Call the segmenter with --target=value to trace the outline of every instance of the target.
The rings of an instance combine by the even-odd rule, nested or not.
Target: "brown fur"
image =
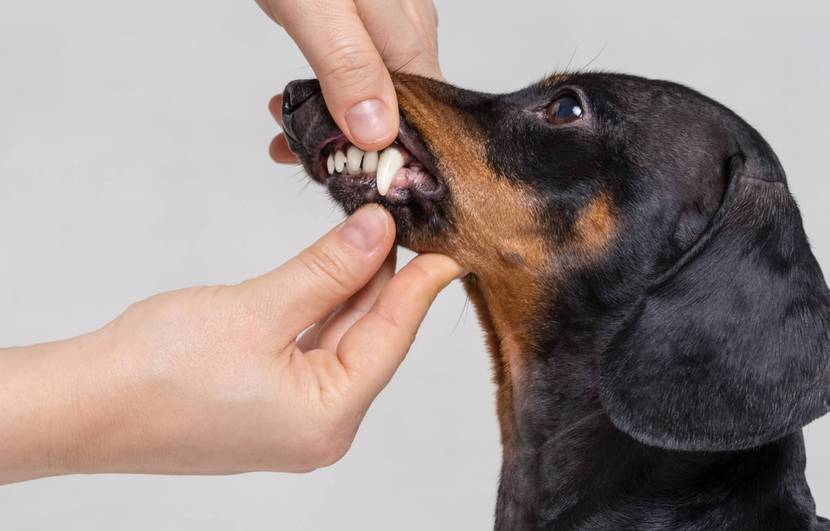
[[[395,76],[404,118],[400,141],[432,176],[390,198],[379,196],[371,179],[330,179],[320,163],[336,132],[315,82],[296,82],[286,90],[284,114],[288,141],[301,152],[304,165],[349,212],[372,200],[389,208],[397,223],[399,242],[415,250],[445,252],[471,271],[464,284],[483,325],[493,360],[504,454],[495,523],[497,529],[724,529],[826,529],[827,520],[815,518],[815,507],[805,480],[802,426],[828,411],[827,340],[830,294],[812,254],[777,159],[755,130],[715,103],[678,85],[620,75],[576,74],[559,87],[560,76],[506,96],[475,93],[423,78]],[[549,107],[564,98],[576,99],[585,113],[574,112],[576,105]]]
[[[603,194],[597,197],[581,212],[575,227],[575,245],[586,255],[595,255],[604,252],[616,232],[616,220],[612,212],[611,202],[607,195]]]
[[[441,249],[430,246],[429,250],[445,252],[455,258],[476,275],[464,283],[485,329],[494,365],[495,378],[498,386],[498,411],[502,427],[503,443],[509,441],[512,423],[514,390],[521,384],[520,377],[526,364],[521,354],[532,351],[532,316],[528,310],[539,307],[541,301],[551,296],[552,288],[546,280],[552,267],[549,241],[538,218],[537,200],[529,191],[496,174],[488,165],[484,153],[484,141],[457,111],[434,97],[421,82],[413,82],[401,77],[397,83],[400,105],[409,123],[419,132],[438,161],[442,174],[454,195],[454,214],[456,221],[452,234],[442,235]]]
[[[401,76],[395,80],[400,104],[409,124],[419,132],[438,162],[443,177],[452,191],[455,221],[452,234],[442,235],[440,248],[434,248],[435,242],[422,242],[426,250],[445,252],[458,260],[473,273],[465,282],[465,287],[474,305],[485,332],[494,367],[494,376],[497,386],[497,410],[502,430],[502,441],[507,452],[514,430],[514,394],[521,385],[527,362],[522,356],[533,350],[535,316],[531,311],[555,296],[556,287],[550,284],[551,270],[570,269],[552,257],[580,257],[580,261],[593,258],[602,253],[614,234],[616,226],[609,197],[599,196],[584,209],[576,223],[573,235],[558,249],[551,249],[551,240],[539,218],[537,197],[528,190],[499,175],[486,163],[484,140],[456,109],[443,103],[422,80]]]

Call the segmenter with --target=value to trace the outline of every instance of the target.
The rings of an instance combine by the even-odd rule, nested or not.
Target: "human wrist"
[[[0,430],[4,435],[0,445],[0,483],[75,473],[102,471],[108,457],[106,449],[112,426],[107,426],[114,417],[111,413],[118,409],[118,398],[106,390],[114,388],[112,377],[117,373],[109,367],[103,366],[95,358],[101,355],[102,339],[98,332],[66,340],[24,347],[3,349],[0,354],[0,402],[5,406],[0,416]]]

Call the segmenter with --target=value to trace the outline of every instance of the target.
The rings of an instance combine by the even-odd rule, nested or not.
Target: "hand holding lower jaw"
[[[333,463],[347,450],[369,405],[391,378],[409,348],[423,317],[438,292],[462,272],[450,258],[434,254],[420,255],[395,274],[394,244],[395,230],[390,214],[377,205],[364,207],[294,259],[271,272],[238,285],[190,288],[157,295],[135,304],[103,329],[71,339],[28,347],[0,349],[0,484],[60,474],[107,472],[172,473],[232,473],[258,470],[303,471]],[[373,162],[364,153],[387,149],[398,135],[398,109],[387,67],[438,78],[435,10],[430,0],[363,0],[358,4],[331,1],[310,17],[302,0],[256,0],[296,40],[318,74],[333,118],[352,144],[362,149],[361,168]],[[296,162],[281,134],[271,144],[272,157],[279,162]],[[391,151],[387,157],[378,154],[378,166],[397,167],[401,158]],[[275,97],[270,106],[277,120],[282,99]],[[388,192],[393,184],[385,171],[381,186]],[[402,37],[388,40],[389,32]]]
[[[439,291],[462,272],[451,259],[438,255],[420,255],[395,274],[394,244],[395,228],[390,215],[379,206],[366,206],[295,258],[269,273],[234,286],[197,287],[157,295],[131,306],[124,314],[94,333],[55,343],[0,351],[0,433],[0,484],[58,474],[105,472],[175,473],[226,473],[252,471],[305,471],[336,462],[348,448],[369,405],[392,376],[405,355],[428,308]]]

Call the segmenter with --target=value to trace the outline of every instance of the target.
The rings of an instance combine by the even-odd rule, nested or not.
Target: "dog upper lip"
[[[424,167],[432,175],[440,179],[440,174],[420,135],[410,126],[403,116],[401,116],[400,125],[399,139],[401,143]]]
[[[399,133],[396,141],[408,151],[431,173],[435,174],[437,170],[431,163],[430,157],[427,156],[426,149],[415,130],[410,127],[402,115],[400,121]],[[331,135],[320,143],[314,154],[314,158],[319,161],[324,160],[323,153],[325,149],[334,143],[341,142],[346,143],[345,136],[339,129],[336,133]],[[326,176],[323,176],[323,182]],[[384,150],[377,150],[380,152]]]
[[[402,114],[400,121],[399,134],[395,142],[386,148],[377,152],[379,154],[393,146],[397,145],[405,149],[404,157],[408,160],[414,160],[437,181],[440,190],[444,188],[443,179],[433,159],[418,132],[410,126]],[[336,134],[332,134],[320,143],[312,160],[316,161],[316,169],[312,174],[312,178],[325,185],[331,177],[328,167],[328,158],[330,154],[334,154],[345,146],[350,145],[344,134],[336,129]]]

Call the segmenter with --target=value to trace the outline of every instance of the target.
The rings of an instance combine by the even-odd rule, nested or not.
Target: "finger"
[[[367,313],[385,286],[395,273],[396,255],[396,249],[393,247],[380,269],[364,287],[344,304],[332,312],[319,322],[303,333],[297,344],[301,351],[305,352],[315,349],[322,349],[335,352],[337,344],[344,333],[361,317]]]
[[[267,15],[278,24],[280,24],[280,22],[277,18],[272,11],[269,0],[255,0],[256,2],[263,11]]]
[[[282,101],[283,99],[282,94],[276,94],[269,102],[268,107],[270,112],[277,123],[281,128],[283,127],[282,114]]]
[[[291,164],[299,162],[298,157],[291,150],[284,134],[280,132],[272,141],[269,147],[269,153],[271,157],[275,162],[285,164]],[[271,98],[268,105],[269,110],[275,120],[280,127],[283,127],[282,118],[282,95],[278,94]]]
[[[285,135],[280,132],[272,141],[269,147],[269,153],[271,157],[275,162],[283,164],[292,164],[300,162],[298,158],[289,148]]]
[[[429,307],[439,292],[462,273],[462,268],[450,258],[436,254],[425,254],[417,257],[404,267],[387,285],[369,312],[360,319],[341,339],[337,353],[352,382],[354,388],[367,406],[388,382],[405,356]]]
[[[271,9],[286,30],[299,46],[319,79],[326,104],[334,120],[350,141],[365,150],[380,150],[391,144],[397,136],[399,123],[397,100],[389,72],[361,20],[354,2],[346,0],[318,0],[314,2],[314,16],[309,16],[310,0],[290,2],[270,2]]]
[[[436,79],[443,79],[438,60],[437,24],[438,20],[434,4],[430,1],[409,2],[404,9],[390,9],[388,0],[361,0],[358,4],[358,11],[367,31],[372,38],[376,48],[382,52],[382,57],[389,71],[415,74]]]
[[[396,253],[394,248],[379,271],[363,289],[350,299],[338,310],[326,322],[320,329],[316,338],[316,347],[334,352],[337,350],[337,346],[342,337],[359,319],[369,312],[383,290],[395,274]]]
[[[248,290],[246,299],[254,302],[266,322],[277,328],[272,331],[292,340],[301,332],[318,321],[361,289],[378,271],[394,242],[395,232],[394,224],[388,212],[378,205],[368,205],[358,210],[344,222],[298,255],[270,273],[243,283],[242,287]]]

